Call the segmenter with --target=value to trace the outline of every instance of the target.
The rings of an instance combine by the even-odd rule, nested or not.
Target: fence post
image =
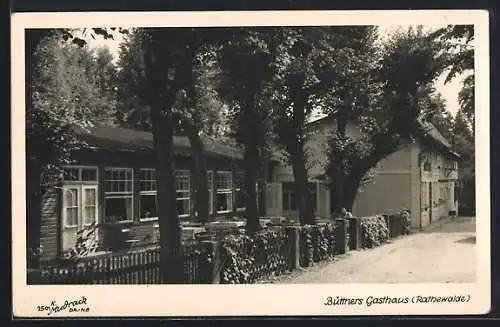
[[[389,240],[392,236],[390,222],[390,216],[386,214],[384,214],[383,217],[386,223],[388,232],[388,238]]]
[[[357,250],[361,248],[360,235],[361,231],[360,230],[360,219],[357,217],[350,217],[349,220],[350,243],[350,250]]]
[[[402,220],[399,215],[397,215],[391,214],[393,215],[389,215],[389,232],[390,238],[392,238],[400,236],[402,232]]]
[[[222,265],[220,246],[219,242],[215,241],[207,240],[203,240],[205,241],[200,241],[202,250],[201,257],[200,267],[201,279],[201,284],[220,284],[220,277],[221,263]]]
[[[346,221],[346,219],[341,218],[337,218],[336,221],[336,250],[337,254],[344,254],[348,252],[347,231],[348,225]]]
[[[36,284],[42,284],[42,276],[41,269],[32,269],[28,268],[27,271],[27,285]]]
[[[294,270],[300,267],[300,249],[299,228],[295,226],[286,226],[286,234],[288,241],[289,246],[290,266],[290,270]]]

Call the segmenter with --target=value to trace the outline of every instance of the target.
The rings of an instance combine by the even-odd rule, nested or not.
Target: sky
[[[459,107],[458,100],[458,94],[461,89],[461,81],[464,76],[459,76],[446,84],[444,82],[445,78],[445,74],[444,74],[438,78],[435,85],[436,89],[441,93],[446,102],[446,109],[453,115],[455,115]],[[93,39],[89,36],[85,37],[90,47],[94,48],[103,46],[107,46],[116,60],[118,57],[118,46],[123,40],[123,36],[119,33],[114,33],[114,40],[105,40],[101,37],[97,37]],[[389,37],[392,32],[400,28],[406,29],[411,25],[391,25],[378,25],[379,29],[379,33],[382,39]],[[424,30],[436,29],[442,27],[434,25],[432,26],[424,26]]]

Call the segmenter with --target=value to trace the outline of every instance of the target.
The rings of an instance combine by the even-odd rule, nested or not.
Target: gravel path
[[[333,262],[318,263],[313,267],[299,270],[289,275],[279,277],[271,283],[369,283],[434,282],[438,283],[449,282],[475,282],[475,219],[461,217],[436,222],[434,226],[418,233],[392,240],[388,243],[377,248],[350,252],[345,256],[336,258]]]

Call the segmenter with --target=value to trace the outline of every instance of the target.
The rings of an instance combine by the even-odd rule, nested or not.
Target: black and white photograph
[[[268,308],[236,308],[236,313],[251,314],[332,314],[422,312],[486,312],[489,308],[489,157],[488,12],[409,12],[373,11],[358,14],[326,11],[318,14],[275,12],[266,16],[254,13],[131,13],[127,15],[16,14],[13,20],[13,80],[13,173],[22,176],[13,185],[13,231],[14,307],[31,316],[66,316],[105,315],[128,302],[137,315],[149,315],[139,308],[151,307],[151,315],[232,314],[232,304],[246,297],[260,306],[268,300]],[[189,295],[176,299],[172,292],[196,294],[195,285],[209,287],[199,295],[200,307],[188,309]],[[103,286],[118,290],[120,295],[103,294]],[[97,304],[114,297],[116,308]],[[225,309],[210,303],[214,297],[226,303]],[[168,303],[165,308],[151,302]]]

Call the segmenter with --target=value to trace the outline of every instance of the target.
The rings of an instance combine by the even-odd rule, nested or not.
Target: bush
[[[222,243],[222,249],[224,258],[224,262],[222,268],[222,278],[221,282],[224,284],[234,284],[253,283],[271,275],[279,275],[286,271],[289,267],[287,247],[288,244],[284,230],[278,231],[264,231],[256,234],[254,238],[251,238],[246,235],[228,235]]]
[[[376,216],[366,217],[361,217],[361,223],[360,221],[361,228],[362,244],[363,248],[372,248],[380,245],[384,243],[388,240],[389,236],[389,231],[385,219],[381,214]]]
[[[75,246],[68,251],[65,255],[66,259],[76,261],[91,254],[92,253],[96,252],[99,246],[97,231],[97,223],[92,223],[92,224],[83,228],[77,232],[77,238]]]

